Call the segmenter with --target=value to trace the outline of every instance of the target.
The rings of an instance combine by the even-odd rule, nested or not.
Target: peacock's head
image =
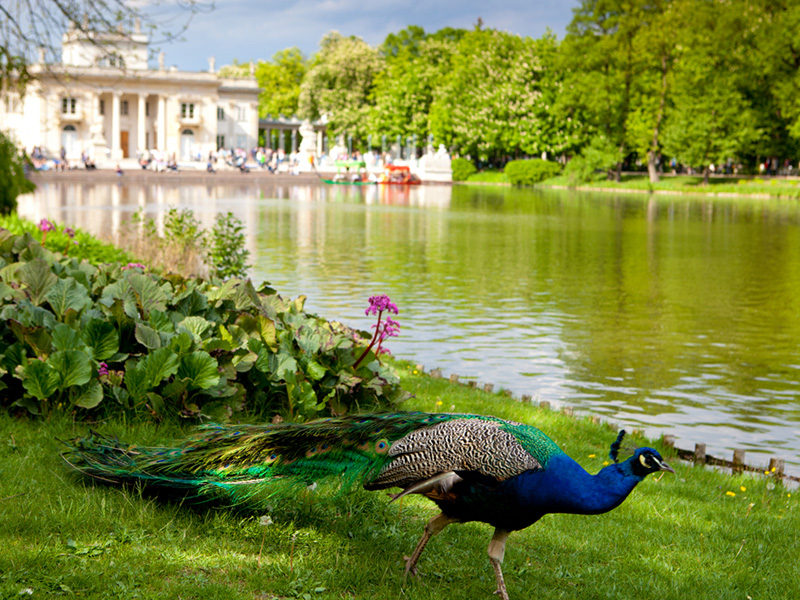
[[[634,474],[641,477],[660,471],[675,472],[663,459],[659,453],[654,449],[645,447],[643,448],[629,448],[633,451],[633,455],[625,462],[629,463]],[[621,446],[622,441],[625,436],[625,430],[621,430],[616,440],[611,446],[609,456],[615,463],[618,462],[618,456]]]
[[[634,474],[642,477],[660,471],[667,471],[674,474],[675,472],[663,459],[656,449],[646,448],[638,448],[630,459],[631,468]]]

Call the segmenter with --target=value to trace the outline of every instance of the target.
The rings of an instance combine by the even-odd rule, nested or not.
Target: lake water
[[[423,186],[419,187],[294,185],[255,178],[239,185],[204,185],[160,183],[47,181],[20,203],[20,212],[36,220],[44,216],[108,236],[139,206],[156,218],[171,206],[190,208],[209,227],[218,211],[233,211],[246,225],[255,281],[268,281],[284,296],[306,295],[308,310],[367,330],[372,322],[364,316],[368,296],[386,292],[400,309],[401,336],[387,344],[396,356],[496,386],[607,419],[654,434],[673,433],[680,447],[692,448],[695,442],[707,442],[709,453],[729,457],[732,447],[748,450],[747,463],[766,464],[770,455],[786,458],[788,472],[800,473],[800,204],[793,201],[599,194],[464,186]]]

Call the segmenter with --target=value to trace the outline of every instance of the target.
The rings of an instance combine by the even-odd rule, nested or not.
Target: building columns
[[[158,98],[157,123],[157,149],[163,154],[166,150],[166,129],[167,125],[166,114],[166,99],[164,95],[159,95]]]
[[[146,94],[139,94],[138,97],[137,142],[137,148],[139,152],[143,154],[147,149],[146,146]]]
[[[112,103],[111,148],[111,160],[120,160],[123,156],[120,140],[120,104],[121,92],[112,92]]]

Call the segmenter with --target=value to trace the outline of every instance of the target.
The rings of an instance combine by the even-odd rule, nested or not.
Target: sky
[[[208,58],[214,55],[217,68],[235,61],[267,60],[280,50],[296,46],[308,57],[317,51],[320,39],[329,31],[335,30],[344,35],[356,35],[375,47],[383,42],[387,34],[397,32],[410,25],[422,26],[429,33],[445,27],[472,28],[480,17],[486,27],[537,38],[549,28],[561,39],[572,16],[572,9],[579,4],[578,0],[506,0],[502,3],[473,0],[303,0],[215,0],[215,9],[201,10],[192,17],[182,41],[158,45],[164,52],[166,64],[187,71],[203,71],[209,68]],[[152,18],[158,20],[173,15],[172,27],[188,17],[187,11],[179,12],[174,8],[142,9]]]

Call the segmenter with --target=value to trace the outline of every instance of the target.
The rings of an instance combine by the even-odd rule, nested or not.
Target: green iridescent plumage
[[[469,415],[413,413],[391,413],[375,415],[359,415],[302,423],[283,423],[267,425],[206,425],[176,448],[128,446],[98,434],[74,441],[65,457],[73,466],[90,476],[115,482],[141,482],[149,486],[191,491],[200,497],[225,497],[233,503],[267,497],[288,486],[307,485],[335,477],[337,487],[344,491],[363,484],[370,489],[391,487],[380,482],[380,475],[397,457],[389,453],[392,446],[415,432],[423,432],[446,422],[449,435],[431,435],[442,444],[452,445],[452,433],[487,428],[505,432],[512,444],[515,439],[520,443],[519,454],[531,454],[532,463],[518,466],[496,448],[483,448],[472,460],[507,477],[524,468],[546,463],[550,456],[562,451],[538,429],[489,417]],[[418,452],[409,466],[415,472],[440,471],[435,462],[440,453],[430,453],[426,459]],[[506,459],[505,468],[498,464],[499,459]]]
[[[130,446],[97,434],[72,442],[64,458],[84,474],[114,483],[132,482],[180,492],[199,499],[221,499],[233,505],[263,506],[276,495],[332,480],[335,486],[324,486],[314,495],[338,494],[359,486],[369,490],[401,488],[394,498],[420,493],[435,502],[442,512],[430,520],[418,545],[406,563],[406,573],[415,573],[418,560],[429,539],[451,523],[478,521],[495,526],[495,533],[489,546],[489,558],[494,569],[501,600],[509,600],[500,565],[509,533],[529,526],[548,513],[598,514],[616,508],[647,474],[670,469],[653,448],[638,448],[631,458],[590,475],[541,431],[528,425],[477,415],[406,413],[349,416],[306,423],[283,423],[264,425],[207,425],[176,448],[153,448]],[[611,456],[616,460],[622,434],[612,446]]]

